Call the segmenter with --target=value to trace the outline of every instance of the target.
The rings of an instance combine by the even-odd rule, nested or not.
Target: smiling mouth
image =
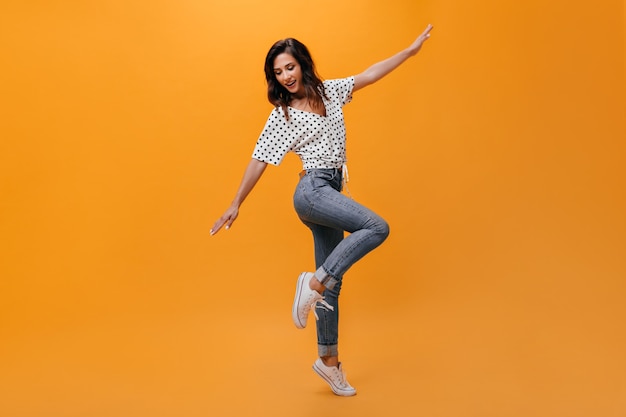
[[[286,87],[291,87],[295,85],[296,81],[295,79],[294,81],[293,81],[290,83],[286,84]]]

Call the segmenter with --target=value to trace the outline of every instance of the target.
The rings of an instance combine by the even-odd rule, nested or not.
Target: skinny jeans
[[[323,294],[325,301],[334,307],[333,311],[320,308],[316,310],[320,319],[317,322],[318,353],[320,357],[329,356],[337,356],[339,307],[338,300],[344,273],[356,262],[383,242],[389,234],[389,227],[386,221],[371,210],[342,194],[342,172],[338,169],[310,169],[301,177],[294,194],[294,207],[301,221],[313,232],[316,269],[315,276],[326,288]],[[344,238],[344,232],[350,233]]]

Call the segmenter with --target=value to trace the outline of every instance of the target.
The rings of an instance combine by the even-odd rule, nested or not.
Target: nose
[[[282,76],[282,81],[285,82],[290,79],[290,75],[285,71],[281,74]]]

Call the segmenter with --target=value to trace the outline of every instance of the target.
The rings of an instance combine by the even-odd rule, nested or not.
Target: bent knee
[[[376,221],[374,229],[373,227],[374,232],[379,236],[381,242],[383,241],[389,236],[390,230],[388,223],[384,220],[384,219],[380,218]]]

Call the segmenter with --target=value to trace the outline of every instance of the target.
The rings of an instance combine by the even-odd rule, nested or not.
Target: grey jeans
[[[294,207],[300,219],[312,232],[314,240],[315,260],[317,270],[314,275],[326,288],[323,295],[328,303],[334,307],[334,311],[318,310],[319,319],[317,323],[318,349],[319,356],[337,356],[339,306],[338,301],[343,275],[352,265],[383,242],[389,234],[388,223],[374,212],[341,193],[342,183],[342,172],[337,169],[309,169],[300,180],[294,194]],[[344,239],[344,231],[350,232]]]

